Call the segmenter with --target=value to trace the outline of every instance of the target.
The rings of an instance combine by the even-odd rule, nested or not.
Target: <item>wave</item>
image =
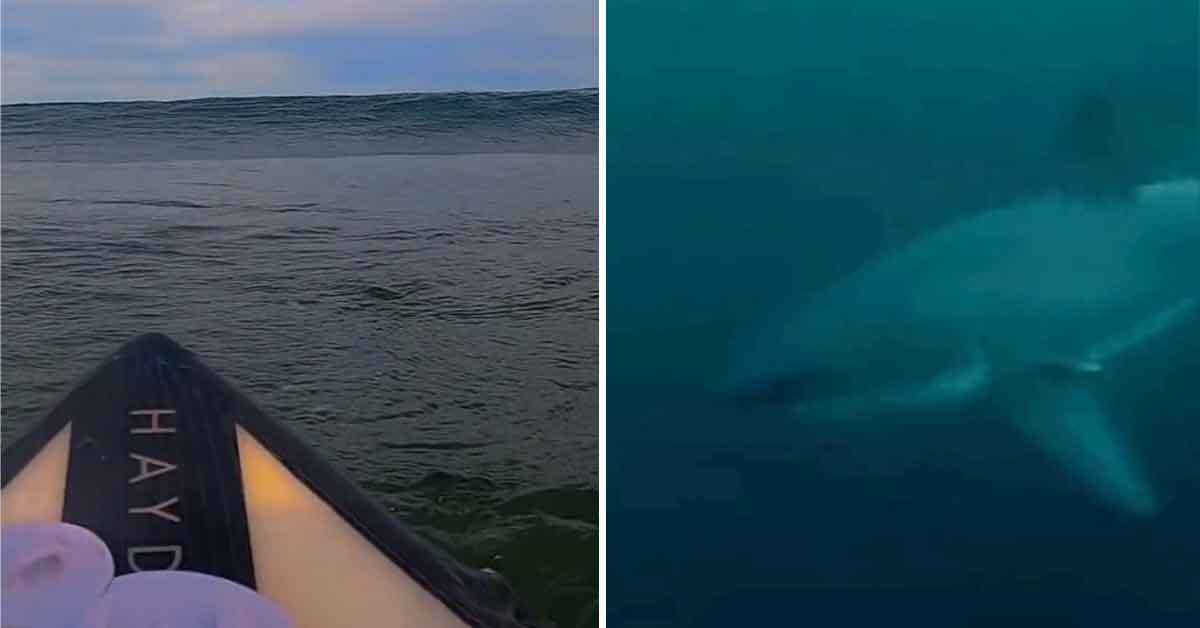
[[[427,93],[356,96],[225,98],[162,102],[63,103],[4,105],[0,110],[5,136],[4,159],[14,161],[137,161],[405,154],[454,154],[514,152],[547,153],[595,152],[597,146],[599,105],[597,89],[538,92]]]

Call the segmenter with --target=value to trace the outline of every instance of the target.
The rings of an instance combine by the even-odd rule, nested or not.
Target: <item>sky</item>
[[[432,91],[524,90],[593,87],[597,86],[597,0],[3,0],[0,17],[0,99],[5,103],[66,101],[163,100],[221,96],[356,94]]]

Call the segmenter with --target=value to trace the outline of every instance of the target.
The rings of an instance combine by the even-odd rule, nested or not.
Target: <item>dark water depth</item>
[[[851,425],[807,423],[786,405],[745,404],[720,393],[746,330],[953,220],[1058,191],[1100,194],[1133,183],[1200,175],[1200,15],[1196,0],[1017,0],[999,1],[767,0],[739,3],[612,0],[608,3],[606,304],[608,621],[613,628],[769,625],[823,628],[1068,626],[1185,628],[1200,625],[1200,478],[1199,321],[1186,326],[1110,386],[1121,399],[1112,412],[1168,501],[1155,517],[1131,517],[1096,504],[1021,436],[1000,409],[987,407],[890,421],[867,416]],[[890,374],[906,372],[914,356],[876,354],[870,363]],[[820,388],[822,364],[796,375],[792,389]],[[1178,260],[1160,259],[1162,267],[1194,279]]]

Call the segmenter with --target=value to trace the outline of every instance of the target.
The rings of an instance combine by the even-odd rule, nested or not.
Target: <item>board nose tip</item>
[[[188,351],[165,334],[158,332],[149,332],[138,336],[128,342],[118,351],[119,355],[127,357],[135,355],[147,356],[154,355],[165,357],[182,355]]]

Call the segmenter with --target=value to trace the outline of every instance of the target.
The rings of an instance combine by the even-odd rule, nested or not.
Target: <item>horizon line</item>
[[[578,87],[530,89],[488,89],[480,90],[464,89],[424,90],[373,92],[347,92],[316,94],[268,94],[248,96],[244,95],[234,96],[205,96],[157,99],[153,98],[140,98],[108,100],[68,100],[22,101],[10,103],[0,102],[0,107],[68,105],[139,104],[163,104],[215,100],[242,100],[271,99],[361,97],[416,95],[492,94],[529,94],[599,90],[599,85]]]

